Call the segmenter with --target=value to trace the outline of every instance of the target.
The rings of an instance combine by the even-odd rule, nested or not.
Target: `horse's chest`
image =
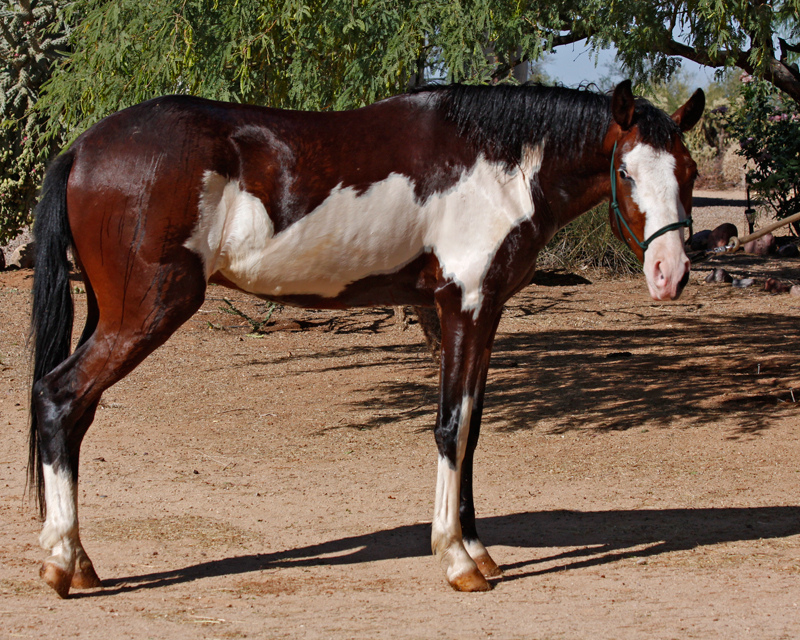
[[[241,289],[264,296],[311,295],[334,298],[349,285],[370,276],[395,273],[426,251],[435,254],[446,276],[461,285],[465,308],[477,306],[482,280],[499,246],[515,226],[533,214],[528,182],[521,172],[509,175],[496,166],[481,161],[451,189],[431,196],[421,203],[415,196],[413,180],[395,173],[360,193],[351,188],[336,187],[316,209],[276,235],[269,213],[259,199],[240,189],[239,184],[212,173],[206,176],[199,223],[186,246],[203,256],[208,278],[217,271]]]

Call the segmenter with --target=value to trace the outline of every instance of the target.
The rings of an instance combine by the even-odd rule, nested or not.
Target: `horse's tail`
[[[35,267],[33,287],[31,325],[31,337],[33,356],[33,376],[31,387],[28,476],[28,489],[34,491],[41,516],[45,513],[43,469],[39,447],[40,437],[34,398],[36,383],[70,355],[74,311],[70,285],[70,267],[67,251],[72,246],[73,240],[67,215],[67,185],[74,158],[73,152],[66,152],[58,157],[50,166],[45,177],[40,200],[36,208],[33,228],[35,243]]]

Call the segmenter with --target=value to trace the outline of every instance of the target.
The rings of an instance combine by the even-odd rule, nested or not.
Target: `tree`
[[[135,0],[78,0],[73,3],[85,15],[73,39],[75,52],[50,85],[44,112],[65,117],[66,126],[81,130],[110,111],[160,93],[193,93],[215,98],[301,108],[343,108],[361,105],[396,93],[426,77],[457,81],[484,82],[508,79],[519,63],[536,60],[554,47],[584,39],[597,48],[615,45],[625,70],[643,79],[667,79],[685,58],[713,67],[736,67],[766,78],[795,99],[800,99],[800,73],[792,61],[800,51],[800,0],[769,2],[697,0],[669,3],[634,0],[555,0],[551,3],[528,0],[513,3],[497,0],[285,0],[278,2],[251,0],[223,3],[214,0],[167,0],[144,4]]]
[[[800,100],[800,75],[794,61],[800,51],[800,0],[752,1],[687,0],[671,3],[636,0],[556,0],[546,3],[535,0],[279,0],[235,0],[160,0],[151,4],[135,0],[71,0],[65,13],[67,22],[76,26],[70,37],[71,55],[58,60],[58,48],[51,49],[47,68],[52,74],[32,112],[5,121],[20,140],[26,127],[47,123],[45,140],[65,144],[106,114],[156,95],[168,93],[190,93],[211,98],[303,109],[337,109],[361,106],[429,80],[476,82],[510,81],[519,64],[534,62],[556,47],[587,38],[592,47],[616,46],[624,70],[640,79],[668,79],[684,58],[719,68],[737,67],[770,81],[791,96]],[[8,162],[19,154],[7,146],[1,178],[17,182],[3,192],[18,207],[30,201],[21,176],[33,175],[27,166],[16,169]],[[54,0],[26,0],[37,6],[61,6]]]
[[[761,198],[763,208],[771,211],[779,220],[800,212],[800,118],[796,105],[788,105],[782,94],[771,84],[748,77],[742,82],[741,97],[736,106],[731,124],[732,133],[740,140],[740,154],[747,159],[747,178],[750,185]],[[800,232],[800,223],[794,223],[793,227],[796,233]]]
[[[542,52],[543,39],[529,29],[512,4],[484,1],[457,3],[446,0],[286,0],[279,2],[248,0],[220,4],[217,0],[166,0],[146,5],[136,0],[77,0],[85,17],[73,35],[74,54],[65,61],[49,86],[40,109],[76,133],[112,111],[162,93],[190,93],[212,98],[308,109],[339,109],[363,105],[396,93],[430,78],[477,82],[509,76],[523,56],[534,61]]]
[[[800,103],[800,74],[796,62],[800,49],[800,0],[734,0],[726,2],[715,0],[687,0],[672,3],[660,2],[589,0],[581,3],[567,0],[559,5],[559,13],[564,17],[558,34],[552,34],[554,44],[588,38],[593,47],[617,46],[620,60],[629,71],[638,76],[658,79],[667,77],[680,66],[680,59],[685,58],[706,66],[723,69],[737,67],[752,75],[763,77]]]
[[[61,3],[54,0],[21,0],[17,2],[7,2],[0,6],[0,245],[14,236],[27,221],[29,211],[42,176],[45,162],[54,150],[54,144],[43,136],[44,116],[32,112],[39,97],[42,85],[49,77],[53,62],[66,52],[68,29],[63,19]]]

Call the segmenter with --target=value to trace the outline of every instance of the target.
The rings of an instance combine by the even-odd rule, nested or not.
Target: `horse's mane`
[[[580,155],[587,149],[597,148],[601,143],[611,123],[611,97],[591,90],[544,86],[536,84],[515,85],[475,86],[455,84],[451,85],[432,85],[419,88],[414,93],[429,93],[437,98],[436,105],[448,119],[456,123],[460,132],[493,157],[512,167],[521,162],[525,148],[545,142],[545,156],[564,155]],[[675,135],[680,136],[680,130],[668,115],[643,98],[637,98],[634,117],[642,140],[657,148],[670,148]]]

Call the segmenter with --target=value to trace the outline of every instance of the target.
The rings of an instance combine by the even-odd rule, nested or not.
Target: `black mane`
[[[582,154],[584,150],[599,147],[612,121],[610,96],[587,90],[545,86],[533,84],[518,86],[511,85],[477,86],[454,84],[422,87],[415,92],[428,92],[437,97],[439,109],[443,111],[446,118],[457,124],[460,132],[471,140],[490,157],[503,162],[509,167],[516,166],[521,162],[525,147],[545,143],[545,157]],[[657,148],[670,148],[675,137],[681,135],[678,127],[669,116],[642,97],[636,100],[635,119],[642,140]]]

